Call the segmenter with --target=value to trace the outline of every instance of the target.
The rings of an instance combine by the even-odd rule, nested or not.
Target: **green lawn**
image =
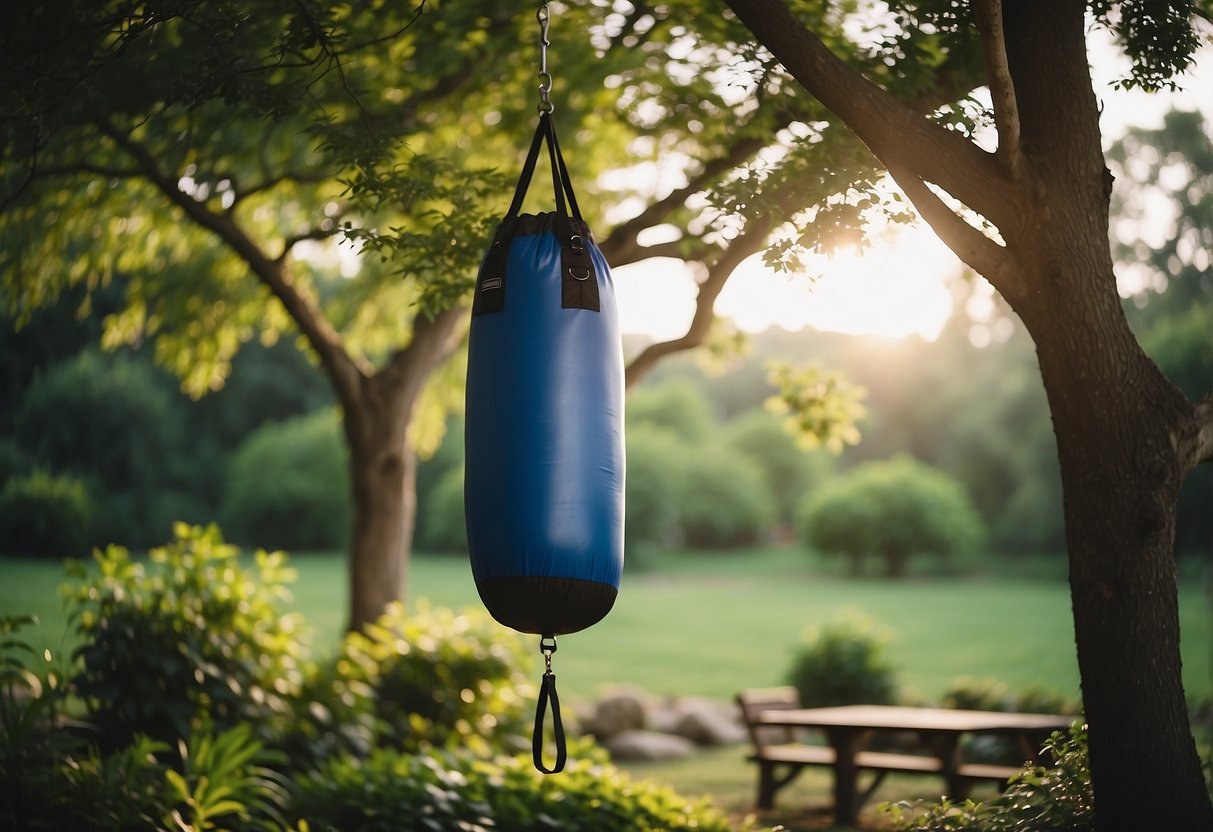
[[[1017,577],[1003,565],[999,574],[958,578],[918,577],[902,583],[842,578],[812,563],[796,548],[761,548],[726,554],[672,553],[649,558],[649,569],[628,572],[612,615],[591,630],[562,638],[556,664],[566,700],[586,699],[615,684],[631,683],[658,695],[693,694],[728,700],[740,688],[782,683],[791,653],[806,628],[854,610],[889,630],[888,649],[907,697],[931,700],[958,676],[997,677],[1014,687],[1043,686],[1077,698],[1078,684],[1068,589],[1063,580],[1040,576],[1040,567],[1024,566],[1034,577]],[[334,554],[298,555],[291,560],[300,572],[293,605],[304,614],[315,635],[315,652],[331,652],[343,625],[346,578],[343,558]],[[44,621],[36,640],[53,649],[63,644],[64,614],[56,589],[63,576],[57,564],[0,559],[0,615],[32,611]],[[1190,698],[1213,696],[1213,612],[1201,580],[1185,580],[1180,591],[1185,680]],[[480,608],[465,559],[418,556],[411,565],[410,599],[427,598],[436,605]]]

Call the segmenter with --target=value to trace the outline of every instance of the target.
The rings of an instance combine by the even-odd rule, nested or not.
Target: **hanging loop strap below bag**
[[[565,766],[567,753],[565,737],[556,687],[556,678],[551,666],[552,654],[557,650],[555,636],[542,636],[540,646],[545,662],[545,670],[539,691],[533,735],[533,761],[537,770],[545,774],[561,773]],[[556,755],[555,764],[550,768],[546,767],[543,760],[544,730],[544,717],[549,704],[551,709]]]

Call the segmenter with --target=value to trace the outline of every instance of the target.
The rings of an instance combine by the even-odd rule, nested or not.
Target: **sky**
[[[716,312],[746,332],[759,332],[775,324],[791,331],[808,326],[824,330],[898,338],[915,335],[934,341],[951,313],[954,300],[947,284],[962,272],[962,264],[928,229],[918,224],[885,229],[872,246],[862,253],[844,252],[832,258],[808,257],[808,272],[819,276],[777,274],[763,266],[759,255],[744,262],[728,281],[716,304]],[[1103,105],[1101,124],[1107,146],[1131,126],[1158,127],[1168,109],[1201,109],[1213,121],[1213,46],[1206,45],[1198,54],[1193,69],[1179,78],[1180,91],[1152,94],[1114,89],[1113,82],[1124,75],[1127,62],[1101,30],[1093,31],[1089,45],[1095,90]],[[694,310],[695,284],[692,271],[680,260],[657,258],[613,270],[624,333],[640,333],[662,340],[684,335]]]

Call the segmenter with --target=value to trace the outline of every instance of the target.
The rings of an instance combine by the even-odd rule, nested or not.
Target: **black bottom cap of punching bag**
[[[573,633],[589,627],[601,620],[611,610],[618,593],[618,588],[601,582],[559,577],[508,577],[483,580],[476,586],[484,604],[497,622],[521,632],[545,635],[557,635]]]

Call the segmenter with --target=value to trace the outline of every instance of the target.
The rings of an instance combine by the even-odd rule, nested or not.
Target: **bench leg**
[[[775,775],[775,764],[766,762],[759,762],[759,778],[757,802],[757,807],[764,810],[774,808],[774,796],[779,784]]]

